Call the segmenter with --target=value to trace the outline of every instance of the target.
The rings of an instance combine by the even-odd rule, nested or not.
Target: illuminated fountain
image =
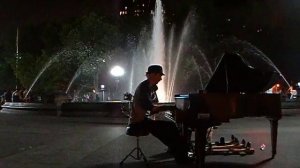
[[[172,101],[173,95],[175,91],[174,89],[177,81],[176,79],[177,77],[178,67],[180,67],[180,63],[183,56],[183,49],[189,36],[191,23],[191,19],[190,14],[187,18],[184,24],[181,34],[179,35],[179,39],[175,40],[174,31],[174,26],[171,28],[170,33],[168,40],[166,40],[165,33],[162,3],[158,0],[156,2],[155,10],[153,18],[153,24],[151,40],[150,39],[149,45],[142,45],[146,39],[142,37],[140,40],[140,44],[137,48],[132,60],[132,65],[130,79],[129,91],[133,92],[139,82],[145,79],[145,73],[149,65],[154,64],[159,64],[163,66],[166,75],[158,85],[159,88],[157,92],[159,100],[163,102],[166,101]],[[194,61],[194,65],[196,68],[200,78],[201,78],[201,74],[200,70],[196,61]],[[208,77],[212,74],[211,68],[208,62],[206,62],[209,70]],[[205,57],[202,51],[198,48],[202,56]],[[193,59],[193,57],[189,57],[188,59]]]
[[[195,20],[192,13],[189,14],[186,19],[180,32],[175,30],[175,26],[171,26],[170,28],[165,28],[164,25],[163,9],[161,0],[157,0],[156,3],[153,19],[153,26],[151,32],[145,29],[142,30],[139,37],[139,43],[131,49],[133,51],[130,62],[126,69],[126,73],[123,77],[128,85],[126,91],[133,93],[138,84],[145,79],[145,72],[147,71],[147,67],[152,64],[159,64],[163,66],[165,75],[159,84],[158,97],[161,102],[168,101],[172,101],[174,94],[179,93],[178,88],[186,88],[185,92],[196,92],[201,89],[204,89],[206,84],[212,75],[217,64],[224,52],[228,52],[239,53],[240,56],[261,60],[270,68],[275,70],[289,87],[289,84],[277,67],[274,64],[266,55],[250,43],[236,39],[232,40],[223,40],[219,46],[214,47],[221,51],[212,58],[208,58],[199,45],[190,43],[190,37],[193,26]],[[100,65],[107,68],[113,63],[108,60],[104,60],[105,56],[96,54],[96,55],[88,58],[80,65],[64,90],[65,94],[69,94],[69,91],[76,90],[72,87],[77,78],[78,78],[83,74],[84,69],[89,68],[94,68]],[[42,69],[32,83],[26,96],[28,95],[40,77],[57,59],[60,55],[64,55],[64,51],[55,55]],[[110,57],[114,57],[125,51],[109,51],[112,53],[104,53],[110,55]],[[188,61],[189,73],[182,73],[183,67]],[[197,86],[184,85],[183,83],[192,79]],[[99,73],[103,73],[103,69],[97,71],[93,77],[95,81],[99,74]],[[98,92],[97,87],[100,83],[95,82],[94,84],[95,92]],[[86,52],[87,55],[89,50],[83,47],[82,52]],[[116,88],[119,88],[119,80],[116,84]],[[85,87],[81,85],[78,87]],[[93,66],[90,65],[94,62]],[[194,78],[191,78],[192,74]],[[104,101],[104,95],[102,99]],[[189,53],[186,52],[188,49]]]
[[[259,67],[256,67],[264,70],[273,71],[277,73],[279,78],[278,79],[283,81],[289,89],[290,85],[289,83],[285,77],[278,68],[271,60],[271,59],[266,56],[262,51],[250,43],[249,42],[240,40],[236,38],[229,38],[231,39],[226,39],[221,42],[219,48],[223,51],[225,51],[238,54],[246,60],[255,64]]]
[[[177,93],[176,86],[183,81],[178,80],[178,69],[182,70],[182,65],[183,59],[190,59],[192,63],[192,73],[196,73],[199,82],[198,89],[204,89],[207,82],[213,73],[215,65],[210,64],[211,59],[215,59],[216,63],[222,54],[217,55],[218,58],[208,58],[198,45],[194,45],[193,48],[195,54],[191,56],[185,53],[184,54],[184,49],[189,47],[190,51],[192,46],[187,46],[189,43],[189,37],[191,29],[193,26],[193,21],[192,14],[188,15],[183,25],[181,32],[175,36],[175,26],[172,26],[169,31],[164,26],[163,8],[161,0],[156,0],[155,10],[153,18],[153,25],[150,39],[146,37],[150,34],[145,29],[141,33],[140,44],[138,44],[137,48],[132,57],[131,65],[131,69],[125,71],[129,72],[125,75],[129,78],[128,90],[131,94],[140,82],[145,79],[145,72],[147,71],[147,67],[152,64],[159,64],[163,66],[166,75],[159,84],[158,96],[160,101],[171,101],[175,93]],[[257,55],[277,71],[287,84],[289,84],[281,73],[268,57],[255,47],[249,43],[236,39],[234,43],[229,43],[225,45],[233,46],[237,44],[241,45],[245,50],[253,55]],[[97,58],[92,57],[86,60],[82,63],[74,74],[67,87],[64,93],[68,94],[74,82],[82,73],[82,69],[89,65],[91,61],[96,62]],[[39,78],[43,73],[61,53],[58,54],[45,65],[35,79],[29,89],[28,94]],[[244,51],[232,48],[232,52],[236,52],[241,54],[242,56]],[[104,59],[97,62],[100,64],[106,63]],[[165,36],[165,31],[168,32],[168,37]],[[96,84],[95,87],[97,89]]]
[[[175,36],[175,26],[172,26],[167,40],[164,31],[168,31],[164,26],[164,21],[162,4],[160,0],[156,0],[155,12],[153,18],[153,26],[150,34],[146,29],[141,32],[141,38],[139,39],[139,43],[132,57],[131,66],[124,78],[128,78],[128,89],[125,90],[133,93],[138,84],[145,79],[145,72],[147,71],[147,67],[152,64],[159,64],[163,66],[166,75],[159,84],[158,96],[160,101],[172,101],[176,86],[182,81],[178,82],[178,69],[181,65],[184,49],[188,43],[189,33],[191,25],[191,14],[187,17],[181,32],[179,36]],[[192,60],[193,72],[198,74],[199,82],[202,84],[196,88],[203,89],[205,85],[205,81],[204,78],[209,78],[212,74],[212,68],[206,56],[198,46],[193,48],[197,54],[196,55],[203,58],[203,65],[199,66],[197,61],[194,56],[189,56],[185,55],[185,58]],[[102,59],[103,55],[100,55],[87,58],[78,68],[65,89],[65,94],[70,94],[70,90],[74,90],[73,86],[77,79],[84,74],[83,70],[89,68],[103,64],[108,68],[111,62],[106,62],[105,59]],[[55,59],[51,59],[43,68],[30,87],[28,94],[31,90],[39,78],[44,72],[53,62]],[[111,50],[111,53],[106,53],[114,57],[120,53]],[[96,93],[98,92],[97,83],[95,83],[94,88]],[[98,78],[98,73],[104,73],[102,72],[97,72],[94,78]],[[63,55],[63,53],[55,55],[57,59],[58,55]],[[150,40],[147,36],[151,35]],[[82,50],[86,50],[83,46]]]
[[[34,81],[33,81],[25,95],[24,99],[26,99],[34,86],[43,73],[49,68],[49,65],[50,67],[53,63],[54,62],[58,59],[57,58],[59,55],[58,54],[56,55],[52,58],[43,66],[41,70],[35,78]]]

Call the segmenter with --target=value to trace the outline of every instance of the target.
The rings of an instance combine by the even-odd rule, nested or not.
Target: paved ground
[[[126,154],[132,149],[135,144],[135,138],[124,135],[125,124],[119,123],[126,123],[126,119],[90,117],[63,117],[32,115],[21,115],[0,113],[0,168],[106,168],[119,167],[119,163]],[[300,148],[300,110],[290,110],[284,110],[284,116],[279,123],[279,129],[277,154],[274,160],[269,160],[271,155],[269,122],[264,118],[246,118],[233,120],[229,123],[224,124],[214,131],[214,140],[218,140],[221,135],[229,140],[231,134],[252,142],[252,145],[255,149],[255,154],[248,156],[206,156],[206,167],[211,168],[250,168],[254,167],[277,168],[300,168],[300,160],[298,152]],[[142,146],[145,153],[150,161],[150,167],[160,168],[191,167],[193,166],[177,166],[173,158],[166,153],[166,147],[150,135],[146,137],[142,138]],[[131,159],[125,162],[124,167],[132,168],[145,167],[143,161],[135,161]],[[266,150],[260,150],[261,144],[266,144]]]

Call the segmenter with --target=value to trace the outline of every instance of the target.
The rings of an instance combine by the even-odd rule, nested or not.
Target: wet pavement
[[[125,135],[125,130],[127,118],[84,117],[61,117],[42,115],[37,115],[9,113],[0,113],[0,168],[97,168],[104,168],[119,167],[119,163],[135,145],[135,138]],[[233,134],[240,139],[244,138],[246,141],[250,141],[255,151],[254,155],[242,156],[227,156],[219,155],[206,157],[206,168],[213,168],[219,167],[226,168],[250,168],[254,167],[275,168],[300,168],[300,161],[298,153],[300,146],[300,110],[296,109],[283,110],[284,117],[279,121],[277,153],[274,159],[270,159],[271,155],[270,136],[270,131],[268,119],[263,118],[244,118],[231,120],[230,123],[224,123],[213,132],[213,141],[218,141],[221,136],[229,140],[231,135]],[[160,168],[165,167],[171,168],[180,167],[195,167],[192,165],[177,165],[172,157],[166,153],[166,146],[152,136],[141,137],[141,142],[142,148],[149,161],[150,167]],[[123,168],[133,168],[146,167],[143,161],[136,161],[130,158],[125,161]],[[267,146],[264,150],[260,149],[261,145]]]

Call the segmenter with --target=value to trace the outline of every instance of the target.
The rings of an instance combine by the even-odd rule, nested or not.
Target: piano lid
[[[265,63],[264,67],[262,62],[253,61],[249,59],[246,60],[246,57],[243,57],[238,54],[234,53],[225,53],[222,57],[217,66],[213,74],[205,88],[206,91],[211,92],[237,92],[252,93],[256,93],[263,92],[270,88],[275,84],[275,80],[280,75],[270,66]]]

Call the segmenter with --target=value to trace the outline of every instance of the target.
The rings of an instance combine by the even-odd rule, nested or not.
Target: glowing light
[[[261,144],[260,149],[260,150],[264,151],[262,150],[265,150],[266,146],[265,144]]]
[[[124,69],[122,67],[118,66],[114,66],[111,70],[110,72],[112,76],[116,77],[120,77],[124,75],[125,73]]]
[[[258,28],[260,29],[257,29],[257,33],[258,33],[262,32],[262,28]]]
[[[280,84],[276,84],[271,88],[272,92],[273,93],[278,94],[282,93],[281,92]]]

